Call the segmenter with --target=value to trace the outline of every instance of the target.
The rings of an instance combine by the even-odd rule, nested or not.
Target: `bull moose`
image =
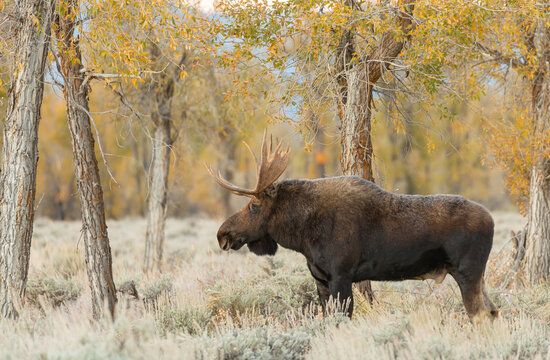
[[[352,283],[367,280],[392,281],[411,279],[433,279],[439,283],[450,273],[459,286],[467,313],[472,320],[479,317],[496,317],[499,312],[488,296],[483,279],[487,260],[492,246],[494,227],[493,218],[483,206],[456,195],[405,195],[388,192],[373,183],[355,176],[343,176],[310,180],[299,179],[276,181],[288,166],[290,148],[283,149],[278,139],[274,151],[272,136],[268,147],[264,132],[260,163],[247,145],[256,161],[257,181],[256,189],[245,189],[232,184],[207,166],[210,173],[219,185],[235,194],[251,198],[247,205],[224,222],[219,229],[217,237],[220,248],[227,251],[240,249],[245,244],[256,255],[274,255],[280,246],[299,252],[305,256],[309,270],[315,280],[323,311],[330,296],[341,301],[350,301],[346,313],[351,317],[353,309]]]

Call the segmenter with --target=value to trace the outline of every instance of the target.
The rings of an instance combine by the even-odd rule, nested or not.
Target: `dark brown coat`
[[[246,243],[251,251],[259,255],[274,255],[279,245],[302,253],[315,280],[323,308],[330,296],[351,301],[348,312],[350,317],[353,309],[352,283],[364,280],[390,281],[432,278],[440,282],[449,272],[459,284],[467,312],[472,317],[479,315],[497,315],[497,310],[486,294],[483,279],[486,264],[492,245],[494,223],[491,216],[483,206],[455,195],[401,195],[387,192],[371,182],[351,176],[310,180],[286,180],[275,183],[253,198],[245,207],[222,224],[218,233],[219,246],[225,250],[238,249]]]

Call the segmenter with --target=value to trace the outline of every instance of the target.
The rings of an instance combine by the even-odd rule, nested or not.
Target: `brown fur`
[[[272,185],[240,211],[228,219],[219,229],[218,240],[223,250],[238,249],[245,244],[256,254],[275,254],[278,245],[303,253],[316,283],[323,307],[330,296],[352,301],[348,312],[351,317],[353,306],[351,283],[365,280],[389,281],[434,278],[441,282],[447,273],[451,274],[460,286],[465,307],[470,317],[486,314],[496,316],[497,310],[486,294],[483,281],[485,266],[491,249],[494,224],[489,212],[480,205],[456,195],[401,195],[387,192],[371,182],[356,177],[345,176],[314,180],[286,180]]]

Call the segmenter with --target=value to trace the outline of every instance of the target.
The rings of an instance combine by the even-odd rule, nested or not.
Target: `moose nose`
[[[219,245],[222,250],[229,251],[231,246],[230,241],[230,237],[229,233],[219,230],[217,236]]]

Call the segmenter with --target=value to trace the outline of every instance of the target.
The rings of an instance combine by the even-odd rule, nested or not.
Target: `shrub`
[[[343,315],[336,315],[321,320],[301,319],[300,325],[286,329],[279,329],[273,326],[264,326],[253,328],[237,328],[222,330],[215,335],[209,337],[205,336],[194,339],[195,345],[195,359],[213,359],[236,360],[240,359],[275,360],[294,360],[303,359],[310,348],[310,340],[318,334],[322,333],[329,327],[333,327],[343,321],[349,321]]]
[[[312,302],[317,301],[317,293],[315,284],[311,276],[302,269],[293,269],[290,274],[279,270],[275,270],[275,275],[260,274],[251,278],[239,281],[228,285],[224,282],[217,283],[213,287],[205,289],[210,299],[209,308],[213,314],[226,313],[234,317],[240,314],[255,312],[262,314],[283,314],[287,312],[302,311],[308,307]]]
[[[200,334],[212,325],[211,316],[211,311],[203,311],[199,309],[174,309],[166,308],[158,311],[156,319],[160,332],[164,335],[167,333],[186,333],[191,335]]]
[[[157,279],[145,287],[142,293],[142,298],[145,305],[147,309],[152,310],[158,310],[158,303],[160,299],[164,297],[168,302],[173,294],[173,279],[170,274],[166,274]]]
[[[69,248],[59,247],[55,253],[55,255],[53,258],[53,267],[56,273],[60,275],[65,279],[69,279],[85,271],[85,263],[80,256],[80,254],[75,249]]]
[[[43,298],[50,302],[52,306],[56,307],[77,299],[81,292],[81,288],[71,280],[64,280],[66,279],[59,280],[51,278],[42,278],[44,279],[30,280],[27,283],[26,294],[26,298],[29,303],[36,306],[40,306],[41,298]]]

